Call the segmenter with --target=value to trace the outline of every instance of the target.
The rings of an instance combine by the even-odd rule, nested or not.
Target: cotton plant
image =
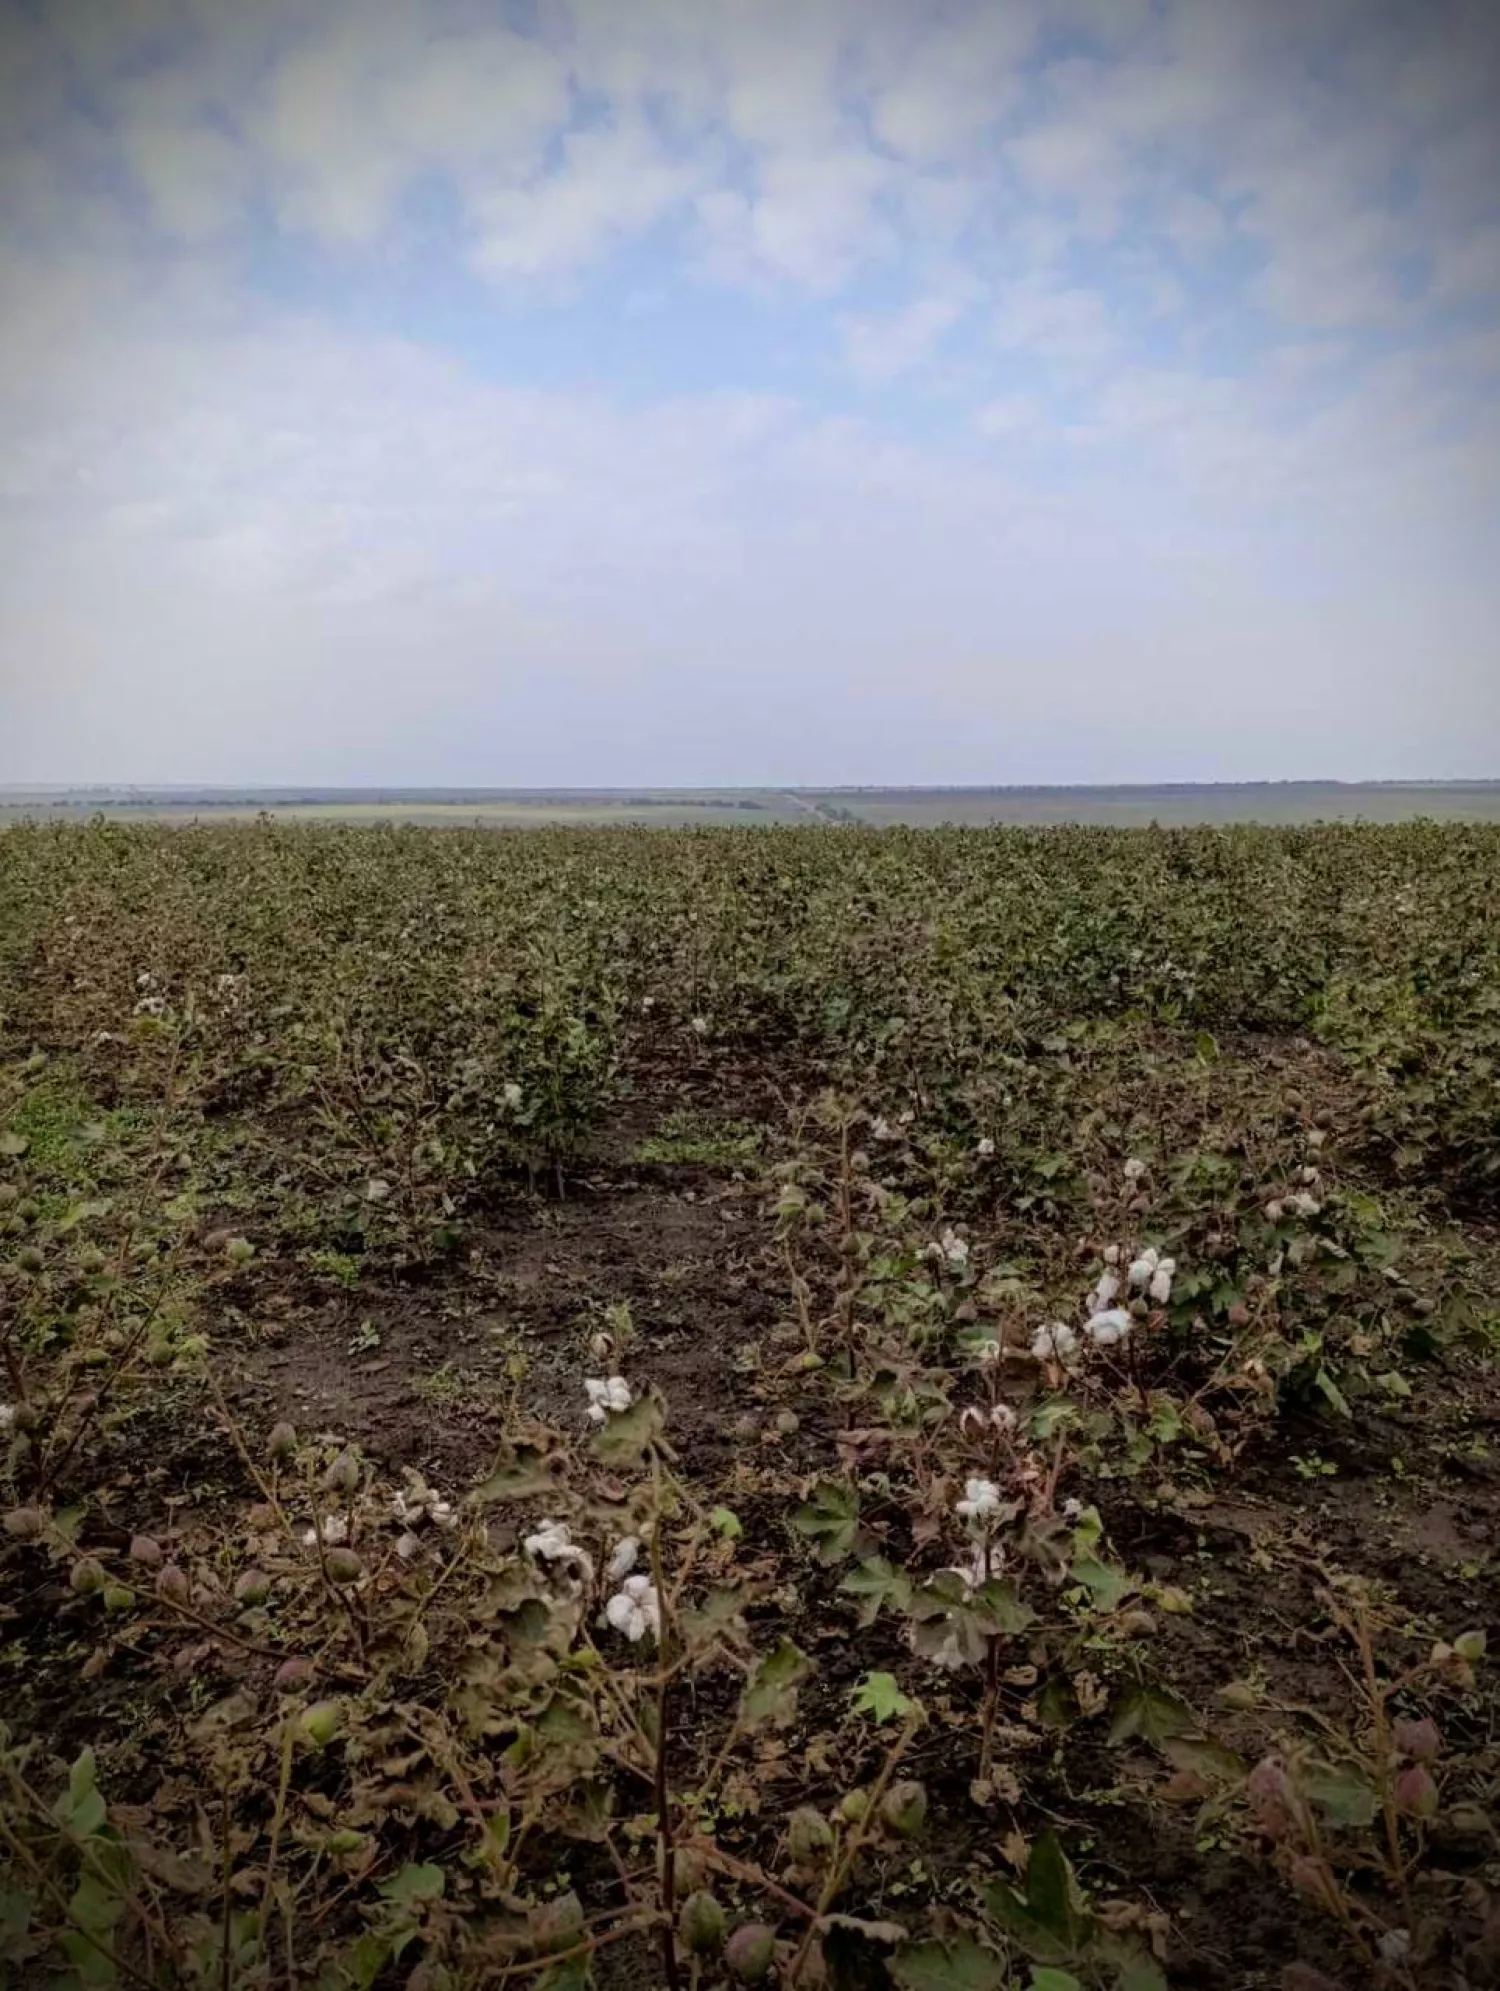
[[[939,1239],[929,1244],[926,1254],[931,1260],[945,1264],[953,1271],[961,1273],[967,1269],[971,1250],[969,1243],[950,1226],[944,1228]]]
[[[1042,1324],[1033,1332],[1030,1352],[1038,1362],[1062,1371],[1077,1370],[1092,1349],[1117,1349],[1127,1344],[1150,1307],[1165,1308],[1170,1302],[1178,1269],[1177,1261],[1154,1245],[1142,1247],[1130,1257],[1119,1244],[1111,1243],[1102,1252],[1102,1265],[1084,1302],[1082,1323],[1076,1327],[1062,1319]]]

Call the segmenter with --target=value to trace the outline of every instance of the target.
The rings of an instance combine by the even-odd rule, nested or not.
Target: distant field
[[[0,820],[74,820],[100,813],[116,818],[174,822],[243,820],[264,812],[280,818],[354,824],[397,822],[434,826],[535,827],[546,825],[679,827],[716,824],[760,825],[815,820],[885,826],[1090,824],[1104,826],[1189,826],[1237,823],[1304,824],[1319,822],[1500,821],[1500,781],[1457,783],[1289,783],[1110,787],[479,791],[427,790],[0,790]]]

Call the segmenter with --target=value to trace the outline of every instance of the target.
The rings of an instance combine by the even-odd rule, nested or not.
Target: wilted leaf
[[[1236,1782],[1244,1778],[1248,1769],[1245,1761],[1237,1752],[1208,1738],[1193,1736],[1167,1737],[1160,1745],[1162,1752],[1175,1767],[1217,1782]]]
[[[597,1431],[593,1442],[595,1454],[608,1465],[621,1466],[632,1463],[662,1434],[663,1420],[660,1401],[652,1395],[644,1395],[635,1399],[626,1411],[608,1414],[604,1426]]]
[[[499,1502],[538,1498],[553,1491],[558,1483],[549,1466],[549,1456],[536,1447],[524,1444],[504,1449],[494,1471],[474,1489],[474,1498],[483,1502]]]
[[[743,1723],[750,1726],[767,1720],[782,1722],[790,1719],[795,1707],[796,1689],[812,1670],[810,1661],[792,1641],[784,1639],[759,1661],[742,1696],[740,1714]]]

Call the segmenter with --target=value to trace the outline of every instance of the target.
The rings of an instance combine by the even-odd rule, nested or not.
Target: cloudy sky
[[[519,784],[1053,781],[1500,774],[1500,19],[1492,0],[129,0],[125,0],[0,0],[0,781],[387,781]]]

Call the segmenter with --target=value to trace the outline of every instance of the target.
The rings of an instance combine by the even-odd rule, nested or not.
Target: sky
[[[592,785],[1053,782],[1500,776],[1500,9],[1490,0],[167,0],[0,0],[0,782]]]

